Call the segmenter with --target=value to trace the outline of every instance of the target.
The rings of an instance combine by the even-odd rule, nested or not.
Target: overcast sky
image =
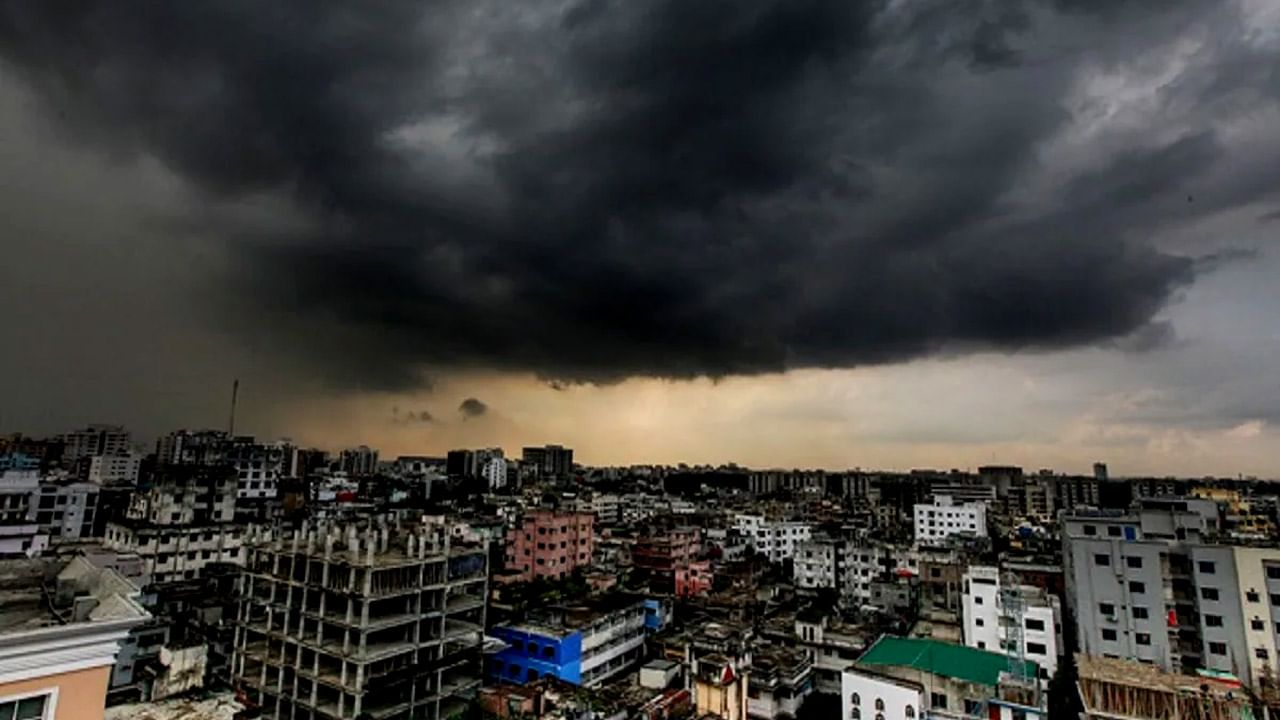
[[[1280,248],[1280,6],[1270,0],[526,0],[118,3],[101,1],[0,4],[0,431],[54,432],[88,422],[123,422],[147,437],[177,426],[225,426],[231,380],[242,380],[241,431],[333,447],[366,442],[389,454],[439,452],[458,445],[573,444],[582,462],[737,462],[768,466],[969,467],[994,461],[1080,472],[1102,459],[1117,473],[1280,475]]]

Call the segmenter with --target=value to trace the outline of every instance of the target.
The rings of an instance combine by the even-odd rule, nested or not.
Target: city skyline
[[[971,467],[994,461],[1083,472],[1098,459],[1122,474],[1280,476],[1280,353],[1277,230],[1280,226],[1280,93],[1271,70],[1280,58],[1280,10],[1264,0],[1159,4],[1028,0],[967,11],[946,3],[757,0],[749,3],[486,2],[390,4],[356,19],[339,4],[161,4],[133,10],[109,3],[15,5],[0,11],[0,212],[8,222],[0,273],[0,307],[7,310],[0,364],[0,429],[50,434],[92,421],[120,422],[149,435],[180,427],[222,427],[231,381],[242,380],[241,428],[327,447],[363,443],[392,452],[565,441],[590,462],[737,462],[758,467]]]

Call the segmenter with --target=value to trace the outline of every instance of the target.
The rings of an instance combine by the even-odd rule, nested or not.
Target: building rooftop
[[[929,639],[883,636],[857,661],[856,665],[910,667],[923,672],[995,687],[999,684],[1000,674],[1010,669],[1009,656],[974,648]],[[1037,676],[1037,667],[1034,662],[1026,661],[1026,671],[1031,678]]]
[[[136,601],[139,591],[137,586],[114,569],[97,567],[85,558],[77,556],[65,564],[54,558],[23,559],[0,561],[0,633],[14,633],[85,622],[143,619],[150,616]]]
[[[232,720],[237,712],[244,708],[236,701],[233,693],[227,692],[203,699],[186,698],[143,703],[120,705],[106,708],[104,720]]]

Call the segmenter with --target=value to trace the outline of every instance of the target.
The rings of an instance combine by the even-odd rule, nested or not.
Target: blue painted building
[[[524,683],[549,675],[574,684],[581,684],[582,654],[582,632],[574,630],[559,635],[554,629],[522,625],[510,627],[494,627],[491,634],[505,642],[509,646],[490,658],[486,672],[489,679],[496,682]]]
[[[518,625],[494,627],[489,633],[507,646],[487,659],[486,675],[492,682],[522,683],[550,676],[579,686],[596,687],[628,670],[643,660],[648,618],[642,597],[630,594],[619,593],[590,599],[579,605],[544,608],[538,621]],[[659,612],[653,616],[665,622],[670,616]]]
[[[671,619],[671,605],[663,599],[648,598],[644,600],[645,626],[649,632],[654,633],[661,631]]]

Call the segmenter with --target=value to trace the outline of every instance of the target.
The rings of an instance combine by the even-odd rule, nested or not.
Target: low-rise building
[[[505,642],[507,647],[489,658],[487,672],[492,681],[520,683],[551,677],[586,687],[596,687],[634,666],[643,658],[646,629],[646,610],[643,598],[624,594],[599,596],[587,604],[549,609],[540,612],[529,622],[492,628],[491,635]]]
[[[686,526],[665,530],[654,530],[638,538],[633,546],[631,555],[633,568],[649,583],[650,591],[673,595],[677,590],[677,576],[681,570],[685,571],[685,581],[689,579],[688,567],[697,560],[702,548],[699,528]],[[709,566],[701,568],[709,575]]]
[[[195,579],[209,562],[227,562],[239,564],[243,562],[242,543],[244,528],[233,523],[237,491],[237,472],[228,466],[175,465],[158,470],[149,487],[134,494],[125,519],[107,524],[104,546],[111,550],[138,555],[143,561],[144,584]]]
[[[1020,674],[1010,673],[1011,663],[1006,655],[933,640],[883,636],[846,671],[842,687],[841,706],[849,717],[870,719],[883,712],[886,720],[938,716],[978,716],[1001,720],[1046,717],[1042,687],[1035,664],[1028,661]],[[923,692],[913,694],[910,689],[920,687]]]
[[[747,712],[749,717],[764,720],[777,720],[796,717],[800,707],[813,690],[812,663],[806,651],[790,648],[773,646],[768,648],[757,649],[753,656],[748,678],[748,691]]]

